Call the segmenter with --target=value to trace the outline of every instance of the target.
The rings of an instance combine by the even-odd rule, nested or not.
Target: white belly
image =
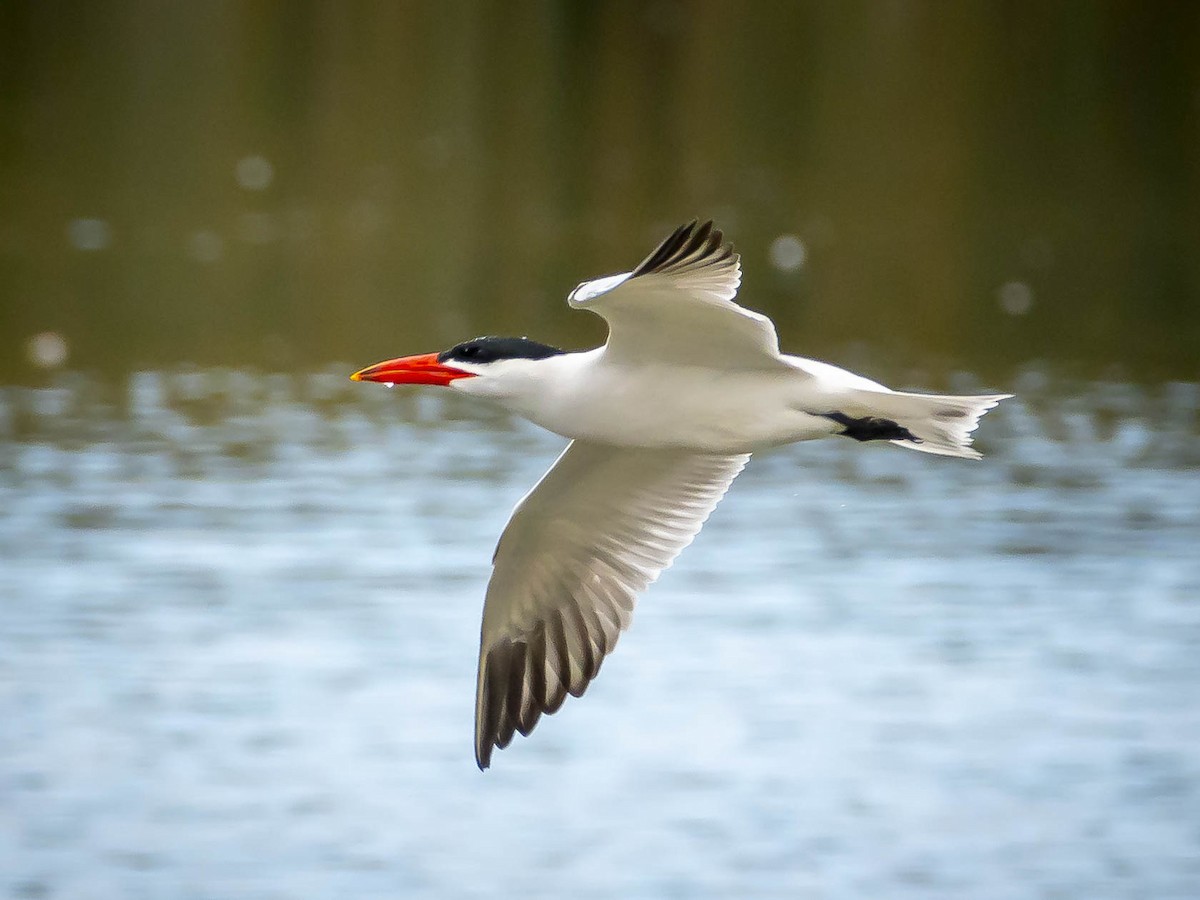
[[[650,366],[634,369],[599,366],[569,383],[558,383],[533,408],[518,411],[537,424],[567,437],[639,447],[671,447],[726,454],[749,452],[789,442],[827,436],[837,429],[833,421],[796,402],[807,378],[784,371],[778,374],[755,372],[730,372],[696,367]]]

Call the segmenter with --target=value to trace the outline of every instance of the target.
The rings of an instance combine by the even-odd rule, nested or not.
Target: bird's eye
[[[466,345],[461,350],[461,355],[467,357],[477,356],[479,348],[475,345]]]

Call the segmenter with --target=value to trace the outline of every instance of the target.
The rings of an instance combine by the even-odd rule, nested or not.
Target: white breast
[[[680,448],[713,453],[744,453],[787,442],[829,435],[833,425],[830,420],[810,414],[795,402],[807,378],[798,373],[731,372],[695,366],[652,364],[639,365],[613,364],[605,360],[601,350],[563,356],[536,396],[516,398],[505,405],[536,424],[567,437],[623,446]]]

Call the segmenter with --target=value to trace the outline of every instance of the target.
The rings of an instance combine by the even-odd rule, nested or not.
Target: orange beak
[[[474,377],[472,373],[441,364],[436,353],[431,353],[400,358],[381,362],[356,372],[350,376],[353,381],[367,381],[392,384],[418,384],[447,385],[456,379]]]

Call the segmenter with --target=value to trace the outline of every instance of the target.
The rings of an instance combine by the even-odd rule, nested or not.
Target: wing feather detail
[[[740,281],[740,256],[734,252],[731,244],[723,243],[723,233],[714,227],[711,220],[700,225],[695,220],[678,228],[669,236],[641,263],[630,274],[631,278],[658,273],[666,273],[692,268],[714,268],[731,280],[734,293]]]
[[[475,753],[480,769],[489,766],[493,749],[507,747],[516,732],[528,735],[543,714],[555,713],[568,695],[581,696],[628,625],[638,596],[694,538],[750,455],[714,456],[675,450],[628,449],[577,441],[572,442],[534,489],[518,504],[498,544],[484,608],[477,687]]]
[[[770,319],[733,302],[741,282],[740,257],[712,222],[691,222],[676,229],[631,272],[582,283],[568,297],[569,305],[603,316],[610,330],[604,358],[619,362],[647,364],[648,360],[671,364],[697,364],[728,369],[781,370],[788,366],[780,357],[778,338]]]

